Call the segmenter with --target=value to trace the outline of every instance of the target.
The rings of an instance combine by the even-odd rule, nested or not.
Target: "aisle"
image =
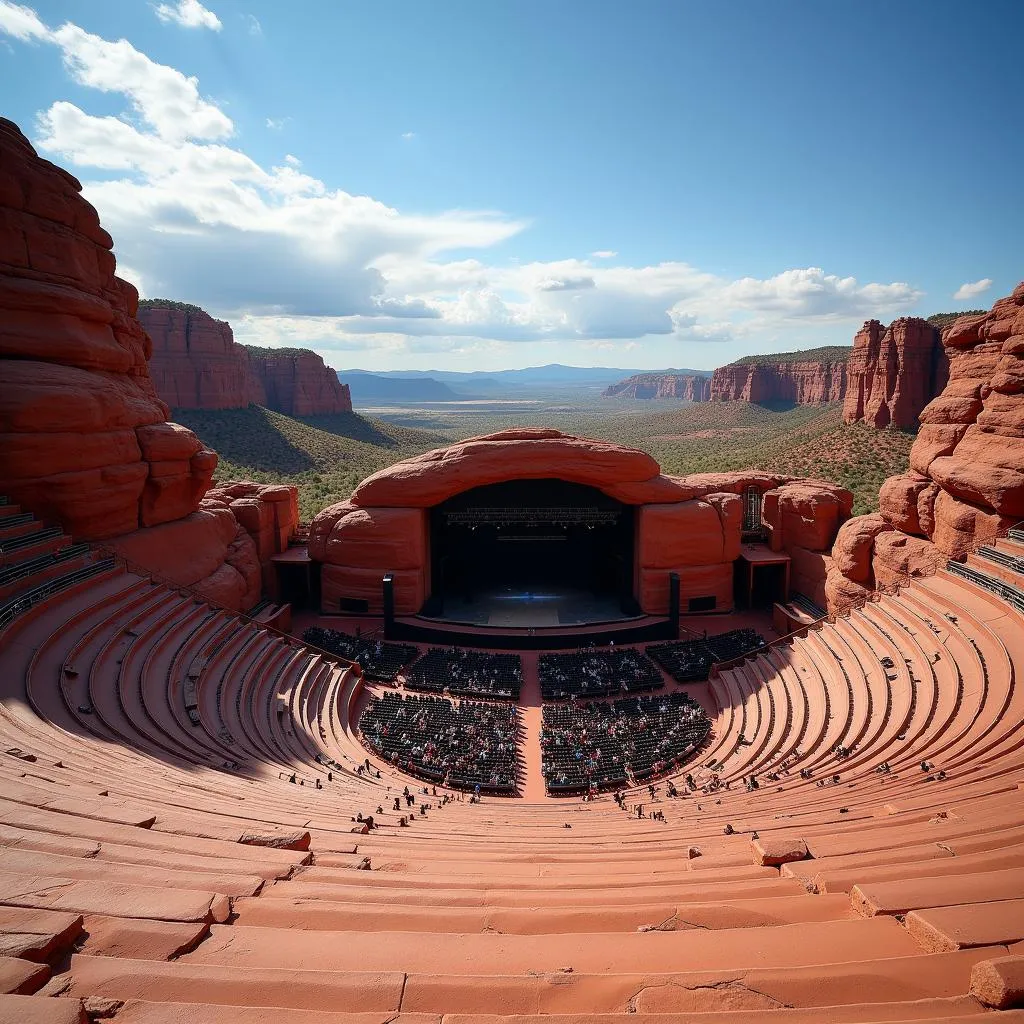
[[[542,704],[538,672],[538,652],[528,651],[522,653],[522,666],[523,680],[520,703],[524,729],[521,748],[524,770],[522,794],[524,800],[534,802],[546,800],[539,739],[542,717]]]

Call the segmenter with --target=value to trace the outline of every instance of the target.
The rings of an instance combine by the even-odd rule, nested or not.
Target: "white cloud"
[[[268,117],[265,121],[266,128],[273,130],[282,130],[290,119],[286,117],[286,118],[275,119]]]
[[[403,140],[410,141],[417,137],[417,133],[410,131],[402,133],[401,137]]]
[[[261,22],[253,14],[245,14],[244,17],[248,27],[249,34],[253,36],[261,36],[263,33]]]
[[[972,299],[988,290],[992,285],[992,279],[988,278],[984,278],[975,282],[970,282],[962,284],[953,295],[953,299],[957,301],[964,301]]]
[[[160,3],[155,6],[154,10],[159,20],[165,23],[173,23],[186,28],[204,28],[216,31],[221,31],[222,24],[216,14],[206,8],[197,0],[177,0],[177,4],[165,3]]]
[[[0,0],[0,30],[22,41],[47,38],[50,32],[31,8],[12,3],[7,0]]]
[[[909,311],[922,294],[908,283],[862,282],[813,267],[790,269],[770,277],[729,279],[678,260],[643,266],[617,265],[615,250],[599,250],[584,259],[487,261],[486,251],[526,230],[528,220],[489,211],[456,210],[427,214],[398,210],[370,196],[353,195],[303,171],[301,158],[289,152],[278,165],[264,166],[231,143],[235,125],[213,101],[202,97],[197,79],[150,59],[124,40],[110,42],[69,23],[51,31],[30,9],[0,0],[0,32],[20,41],[44,41],[59,48],[70,76],[77,84],[126,96],[128,110],[99,117],[61,98],[38,115],[37,143],[49,156],[73,164],[130,274],[147,292],[197,303],[232,319],[246,338],[302,341],[319,348],[402,353],[510,351],[506,346],[555,342],[584,354],[600,345],[702,344],[741,339],[752,347],[810,332],[806,344],[820,344],[820,326]],[[281,128],[287,119],[266,119],[267,127]]]

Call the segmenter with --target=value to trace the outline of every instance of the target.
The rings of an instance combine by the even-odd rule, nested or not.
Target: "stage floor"
[[[471,599],[450,597],[445,599],[441,613],[428,618],[440,621],[485,626],[520,628],[541,628],[602,622],[628,621],[638,617],[623,614],[618,597],[569,588],[545,588],[534,591],[508,586],[476,592]]]

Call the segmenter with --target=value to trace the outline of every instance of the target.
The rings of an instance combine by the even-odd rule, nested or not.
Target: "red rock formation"
[[[843,414],[844,423],[865,422],[877,428],[892,427],[903,429],[914,428],[925,405],[943,390],[948,376],[948,364],[938,330],[925,320],[918,318],[899,318],[885,328],[876,320],[867,321],[855,337],[847,372],[848,382]]]
[[[1009,297],[1000,299],[986,315],[960,317],[942,333],[949,367],[946,387],[919,414],[921,426],[910,454],[910,472],[886,480],[879,493],[880,514],[851,520],[837,534],[827,586],[829,608],[839,613],[867,598],[876,587],[891,588],[916,576],[930,575],[949,558],[962,558],[980,544],[991,541],[1024,517],[1024,282]]]
[[[244,347],[235,343],[229,323],[214,319],[202,310],[164,306],[142,305],[137,316],[152,341],[153,351],[150,361],[150,374],[158,394],[172,408],[216,410],[245,407],[253,401],[248,354]]]
[[[248,349],[254,399],[256,403],[291,416],[317,416],[351,411],[352,407],[348,385],[340,382],[335,371],[325,365],[322,358],[314,352],[256,348],[252,346]]]
[[[770,361],[770,355],[764,361],[735,363],[716,369],[711,381],[710,400],[715,401],[737,400],[768,404],[775,403],[820,404],[842,401],[846,393],[847,373],[845,358],[819,360],[814,358],[792,361]]]
[[[189,429],[167,421],[167,407],[156,394],[147,366],[152,344],[136,318],[136,289],[115,276],[112,242],[74,177],[38,156],[14,124],[0,118],[0,492],[42,518],[59,523],[77,540],[101,541],[131,561],[180,585],[188,585],[236,609],[250,607],[260,596],[260,568],[249,540],[238,536],[239,525],[230,510],[200,508],[218,460]]]
[[[149,369],[158,394],[171,408],[198,409],[229,409],[258,404],[288,415],[310,416],[352,411],[349,389],[316,353],[307,350],[247,348],[234,342],[230,324],[214,319],[200,309],[147,303],[139,308],[138,317],[154,344]]]
[[[664,614],[668,607],[668,575],[678,573],[683,607],[690,598],[715,597],[718,611],[733,607],[733,561],[739,556],[743,515],[740,495],[751,485],[764,493],[763,516],[774,549],[807,554],[810,596],[818,596],[826,574],[821,564],[839,525],[849,514],[853,496],[835,485],[753,472],[702,474],[677,479],[662,475],[656,462],[643,452],[600,441],[564,435],[553,430],[523,428],[465,441],[391,466],[363,481],[348,501],[326,508],[315,518],[310,531],[309,554],[321,563],[324,608],[337,609],[339,598],[366,600],[371,610],[380,611],[382,574],[391,571],[395,580],[396,610],[401,614],[415,613],[430,593],[428,509],[471,488],[512,479],[559,479],[592,486],[636,509],[636,597],[648,614]]]
[[[709,400],[711,392],[710,386],[711,380],[710,376],[691,374],[638,374],[611,385],[602,392],[602,397],[618,397],[642,400],[647,399],[674,399],[699,402]]]

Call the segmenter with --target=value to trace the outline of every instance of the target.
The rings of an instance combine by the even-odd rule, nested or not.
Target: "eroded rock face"
[[[683,478],[665,477],[650,455],[601,441],[564,435],[555,430],[521,429],[475,438],[397,464],[367,478],[348,500],[323,510],[311,524],[309,555],[322,564],[322,593],[325,610],[337,610],[340,599],[366,600],[372,612],[381,610],[381,576],[393,573],[397,613],[415,614],[430,592],[429,509],[455,495],[482,485],[513,479],[560,479],[592,486],[636,509],[636,596],[645,613],[661,615],[668,611],[670,573],[678,573],[683,608],[691,598],[713,598],[719,611],[733,606],[733,563],[740,553],[743,521],[743,492],[752,486],[763,494],[763,517],[774,550],[805,553],[808,594],[824,602],[825,559],[838,526],[849,515],[853,496],[832,484],[755,472],[697,474]]]
[[[702,375],[690,374],[638,374],[611,385],[602,392],[602,397],[618,397],[642,400],[655,399],[674,399],[697,402],[710,400],[711,390],[711,377]]]
[[[257,404],[288,415],[301,416],[328,415],[352,410],[349,389],[316,353],[304,350],[247,348],[235,342],[229,323],[214,319],[198,308],[179,308],[175,306],[147,304],[138,309],[138,318],[153,342],[149,369],[158,394],[170,407],[188,409],[232,409]]]
[[[167,421],[168,408],[155,391],[147,366],[152,344],[136,317],[136,289],[116,277],[112,243],[74,177],[38,156],[14,124],[0,118],[0,492],[46,521],[58,523],[78,541],[101,541],[138,566],[241,611],[259,600],[262,573],[253,543],[228,508],[201,508],[218,459],[188,428]]]
[[[809,360],[789,362],[735,363],[716,369],[711,382],[710,401],[743,401],[766,404],[776,403],[819,404],[843,401],[847,387],[847,365],[844,358],[826,361]]]
[[[938,330],[921,318],[899,318],[885,328],[876,320],[867,321],[855,337],[848,364],[848,378],[843,417],[845,423],[864,422],[877,428],[893,427],[903,429],[916,428],[919,416],[926,404],[942,391],[948,376],[948,363]]]
[[[333,414],[351,411],[352,407],[348,385],[340,382],[335,371],[325,365],[322,358],[312,351],[293,352],[271,349],[264,350],[248,349],[255,402],[287,415],[302,417]]]
[[[851,520],[837,535],[827,586],[830,610],[840,613],[869,596],[876,587],[895,587],[916,576],[931,574],[949,558],[961,559],[980,544],[990,542],[1024,517],[1024,283],[1010,296],[997,301],[988,314],[960,317],[942,333],[948,364],[948,380],[941,393],[924,407],[919,416],[921,427],[910,454],[910,472],[886,480],[880,491],[880,514]]]

